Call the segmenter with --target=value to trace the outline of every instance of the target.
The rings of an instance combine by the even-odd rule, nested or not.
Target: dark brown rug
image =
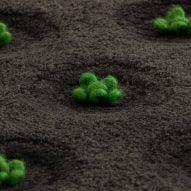
[[[12,188],[0,188],[0,190],[13,191],[191,191],[191,38],[159,36],[152,26],[152,20],[157,16],[162,15],[174,3],[181,3],[191,16],[191,1],[157,0],[153,1],[143,0],[0,0],[0,19],[7,23],[14,37],[12,44],[0,50],[0,152],[6,154],[8,158],[15,158],[24,159],[27,164],[27,175],[24,183]],[[76,104],[71,96],[72,89],[77,85],[80,74],[86,70],[95,72],[99,76],[103,77],[109,74],[117,76],[126,95],[121,103],[117,107],[96,106],[98,107],[83,106]]]

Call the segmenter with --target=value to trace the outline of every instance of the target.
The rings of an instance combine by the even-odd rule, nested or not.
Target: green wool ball
[[[117,88],[118,84],[118,82],[116,78],[110,75],[108,76],[107,77],[103,79],[103,83],[107,86],[108,90],[112,90]]]
[[[81,87],[86,88],[89,84],[97,81],[97,78],[94,73],[88,72],[86,72],[82,74],[81,73],[80,80],[79,82]]]
[[[170,32],[174,33],[175,34],[181,34],[182,33],[187,29],[188,25],[188,24],[182,21],[175,21],[177,22],[173,22],[170,26]]]
[[[12,171],[11,171],[7,180],[7,184],[12,185],[16,185],[22,181],[24,179],[25,175],[25,171],[23,170],[14,170]]]
[[[93,89],[90,94],[89,97],[89,99],[90,103],[94,104],[103,103],[106,99],[108,94],[106,90],[102,89]]]
[[[12,40],[12,34],[10,32],[6,31],[5,31],[1,33],[0,34],[0,46],[8,45]]]
[[[8,178],[9,177],[7,172],[0,172],[0,184],[4,183]]]
[[[184,9],[180,6],[178,5],[174,5],[176,6],[172,6],[172,8],[167,12],[166,17],[166,18],[168,21],[173,20],[178,16],[185,17],[186,16],[185,13]]]
[[[85,89],[80,87],[73,90],[73,97],[77,102],[81,103],[85,103],[87,100],[88,96]]]
[[[154,27],[160,31],[163,32],[168,31],[168,23],[165,19],[161,18],[158,18],[154,20]]]
[[[106,91],[108,90],[107,86],[102,82],[100,81],[96,81],[98,82],[94,82],[89,85],[87,89],[87,92],[90,93],[92,93],[90,92],[96,89],[102,89]]]
[[[7,172],[8,174],[9,170],[9,166],[6,160],[3,156],[0,156],[0,172]]]
[[[5,31],[7,31],[7,27],[4,23],[0,22],[0,33],[1,33]]]
[[[114,106],[115,105],[119,103],[123,95],[122,91],[117,89],[114,90],[110,92],[109,91],[108,98],[108,102],[109,104]]]
[[[191,33],[190,26],[191,21],[188,17],[187,18],[184,10],[181,6],[177,5],[176,5],[171,8],[170,8],[165,17],[166,18],[159,18],[155,19],[154,24],[153,24],[155,28],[157,28],[159,31],[168,33],[178,35],[186,34],[190,34]]]
[[[72,94],[74,99],[79,102],[82,103],[99,104],[103,104],[101,103],[107,104],[114,105],[119,102],[119,101],[122,96],[122,91],[120,90],[118,90],[118,80],[114,77],[110,75],[109,75],[105,78],[101,80],[98,80],[94,73],[89,72],[85,72],[87,73],[83,73],[80,77],[80,87],[77,88],[73,90]]]
[[[185,17],[178,16],[174,19],[173,20],[172,22],[179,22],[177,21],[185,22],[187,24],[191,23],[190,22],[190,20],[189,19]]]
[[[9,163],[9,165],[10,171],[15,170],[23,170],[24,172],[25,168],[25,165],[23,161],[19,160],[14,159],[16,160],[11,160]]]

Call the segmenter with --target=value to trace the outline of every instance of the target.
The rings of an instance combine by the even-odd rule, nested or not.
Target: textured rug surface
[[[7,23],[14,38],[12,44],[0,50],[0,152],[6,154],[10,158],[17,158],[24,159],[27,164],[27,175],[24,182],[13,188],[0,188],[0,190],[13,191],[191,191],[191,38],[160,37],[152,27],[152,22],[155,17],[163,14],[172,3],[181,3],[191,16],[191,1],[181,1],[159,0],[152,1],[146,0],[0,0],[0,19]],[[89,107],[76,104],[71,97],[71,90],[78,85],[78,80],[81,73],[88,70],[95,72],[98,76],[115,75],[119,80],[121,86],[125,93],[123,101],[117,107]]]

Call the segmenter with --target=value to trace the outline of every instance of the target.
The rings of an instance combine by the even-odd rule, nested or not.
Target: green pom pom
[[[167,13],[165,18],[159,18],[155,19],[154,23],[154,27],[158,29],[159,31],[164,32],[168,32],[171,34],[179,35],[186,34],[191,34],[190,26],[191,21],[190,19],[186,17],[184,9],[180,6],[173,6]]]
[[[103,83],[99,81],[95,82],[94,82],[89,85],[87,89],[87,92],[90,93],[92,93],[90,92],[96,89],[102,89],[106,91],[107,91],[107,86]]]
[[[0,46],[8,45],[12,40],[12,34],[10,32],[6,31],[5,31],[1,33],[0,34]]]
[[[14,170],[10,172],[7,182],[9,185],[16,185],[22,181],[24,179],[25,175],[25,171],[23,170]]]
[[[94,104],[103,103],[106,99],[108,94],[106,93],[108,92],[103,89],[95,89],[93,90],[92,90],[89,96],[89,99],[90,103]]]
[[[24,179],[25,175],[25,165],[23,161],[19,160],[13,160],[9,162],[8,163],[4,156],[0,156],[0,184],[15,185],[19,183]]]
[[[180,21],[175,21],[177,22],[173,22],[170,26],[170,32],[174,33],[175,34],[181,34],[182,33],[187,29],[188,25],[187,23]]]
[[[92,73],[86,72],[88,73],[83,73],[80,78],[80,87],[77,88],[73,90],[73,98],[77,101],[81,103],[85,103],[89,102],[91,104],[99,104],[101,103],[113,105],[117,104],[122,96],[122,91],[118,90],[118,82],[116,78],[110,75],[103,79],[98,81],[96,76]],[[109,97],[108,95],[109,93]]]
[[[0,172],[0,184],[4,183],[8,178],[8,173],[6,172]]]
[[[13,160],[9,162],[9,165],[10,171],[15,170],[25,170],[25,165],[23,161],[19,160]]]
[[[167,13],[166,18],[166,19],[170,21],[170,20],[174,20],[177,16],[185,17],[186,16],[185,13],[184,9],[180,6],[178,5],[173,6]]]
[[[161,18],[156,18],[158,19],[155,19],[154,23],[154,27],[159,30],[159,31],[164,32],[168,31],[168,23],[165,19]]]
[[[88,96],[85,89],[80,87],[73,90],[73,96],[76,101],[80,103],[85,103],[87,100]]]
[[[171,22],[179,22],[180,21],[185,23],[188,24],[190,23],[190,20],[189,19],[185,17],[178,16]]]
[[[118,82],[116,78],[110,75],[108,76],[107,77],[103,79],[103,83],[107,86],[108,90],[112,90],[117,88],[118,84]]]
[[[184,17],[179,16],[175,18],[170,25],[169,29],[170,31],[171,32],[177,34],[185,34],[189,29],[190,20],[189,19]]]
[[[80,82],[79,82],[81,87],[86,88],[89,84],[97,81],[97,78],[94,73],[88,72],[84,73],[80,76]]]
[[[12,34],[8,31],[7,27],[4,23],[0,22],[0,46],[4,46],[8,44],[12,41]]]
[[[7,31],[7,26],[3,23],[0,22],[0,33],[5,32],[3,31]]]
[[[111,91],[108,96],[108,102],[109,104],[114,106],[115,105],[119,103],[123,95],[122,91],[117,89],[116,89],[112,91]]]
[[[9,170],[9,166],[6,160],[3,156],[0,156],[0,172],[7,172],[8,174]]]

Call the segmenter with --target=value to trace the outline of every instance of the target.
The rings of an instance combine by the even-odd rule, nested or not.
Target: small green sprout
[[[8,31],[7,27],[4,23],[0,22],[0,45],[1,47],[9,44],[12,40],[12,34]]]
[[[116,78],[110,75],[109,74],[106,78],[99,80],[98,80],[95,74],[90,72],[86,72],[82,74],[81,74],[79,82],[80,86],[73,90],[73,97],[77,102],[85,104],[85,103],[96,104],[107,104],[113,106],[119,103],[123,95],[122,89],[121,91],[118,86],[118,82]]]
[[[25,175],[25,165],[23,161],[19,160],[15,160],[7,161],[7,160],[4,156],[0,156],[0,185],[8,185],[13,186],[18,184],[24,179]]]
[[[173,5],[162,19],[161,17],[155,19],[153,24],[156,29],[162,33],[167,33],[175,35],[190,35],[191,27],[191,22],[190,18],[187,17],[183,8],[179,5]]]

